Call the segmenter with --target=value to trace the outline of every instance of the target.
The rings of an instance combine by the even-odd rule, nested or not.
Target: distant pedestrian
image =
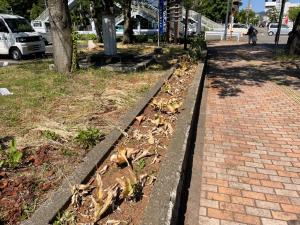
[[[257,35],[258,31],[255,29],[253,25],[250,25],[250,26],[247,33],[248,37],[248,44],[252,44],[251,43],[255,45],[257,40]]]

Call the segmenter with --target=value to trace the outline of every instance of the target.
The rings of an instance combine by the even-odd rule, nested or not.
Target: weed
[[[68,149],[63,148],[62,150],[61,148],[61,152],[63,156],[70,157],[77,155],[76,153]]]
[[[70,211],[65,211],[63,214],[59,213],[58,214],[55,220],[52,224],[53,225],[74,225],[76,224],[76,220],[74,212]]]
[[[144,85],[138,90],[138,93],[145,93],[150,89],[150,85],[148,84]]]
[[[100,137],[103,135],[99,129],[95,128],[89,128],[86,130],[79,130],[77,135],[75,138],[75,140],[78,144],[86,149],[87,149],[96,145],[97,141],[99,141]]]
[[[275,60],[282,61],[295,61],[300,60],[300,56],[294,55],[289,55],[284,52],[279,52],[274,58]]]
[[[36,210],[37,204],[37,200],[39,199],[35,199],[32,204],[24,204],[22,207],[21,221],[23,221],[29,218],[32,213]]]
[[[42,136],[50,140],[57,141],[60,139],[60,136],[54,132],[49,130],[46,130],[42,132]]]
[[[7,166],[11,168],[16,168],[21,162],[22,156],[23,158],[23,153],[17,150],[16,143],[15,139],[13,139],[10,144],[9,147],[8,151],[5,156],[5,159],[1,160],[0,161],[0,167]]]
[[[46,163],[46,162],[42,164],[41,169],[43,172],[50,171],[52,169],[52,165],[48,163]]]
[[[143,159],[142,159],[138,161],[137,164],[136,171],[138,172],[142,171],[145,167],[146,165],[146,161]]]

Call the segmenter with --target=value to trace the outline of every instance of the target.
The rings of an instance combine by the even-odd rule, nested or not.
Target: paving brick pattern
[[[216,56],[210,60],[209,84],[206,117],[205,143],[203,157],[201,195],[199,215],[199,225],[242,225],[246,224],[261,225],[288,225],[288,221],[297,220],[300,214],[300,109],[299,92],[287,86],[280,86],[272,80],[265,79],[261,80],[256,78],[258,74],[252,75],[260,70],[249,61],[235,65],[243,59],[230,54],[232,50],[225,48],[212,48]],[[233,67],[237,67],[237,72],[233,77],[221,72],[222,68],[234,71]],[[261,51],[266,51],[266,49],[257,49]],[[233,95],[231,92],[238,89]]]

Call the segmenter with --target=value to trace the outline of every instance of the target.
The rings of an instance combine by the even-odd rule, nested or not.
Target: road
[[[258,35],[258,44],[274,44],[275,36],[270,37],[267,33],[267,29],[265,28],[257,28],[259,32]],[[1,57],[0,60],[0,67],[13,64],[18,64],[23,63],[32,62],[33,59],[31,58],[19,61],[12,60],[10,59],[6,56],[7,57]],[[52,55],[53,51],[52,45],[48,45],[50,46],[46,46],[46,55]],[[280,44],[286,44],[288,39],[288,36],[285,35],[284,37],[283,34],[280,38]],[[241,38],[241,42],[247,42],[247,36],[245,36]]]
[[[271,36],[268,36],[267,32],[267,28],[257,28],[258,32],[259,32],[258,35],[258,43],[267,44],[274,44],[275,42],[275,35],[270,37]],[[288,39],[288,36],[286,35],[281,35],[280,38],[279,43],[282,44],[286,44]]]
[[[1,56],[0,59],[0,67],[6,66],[9,65],[19,64],[31,62],[34,60],[37,60],[33,57],[30,57],[19,61],[10,59],[9,56]],[[52,45],[48,45],[50,46],[46,46],[46,55],[51,56],[53,52]]]

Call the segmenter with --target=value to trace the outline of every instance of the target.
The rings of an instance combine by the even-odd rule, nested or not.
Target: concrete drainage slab
[[[141,55],[125,54],[119,54],[115,56],[108,56],[104,54],[97,54],[88,57],[79,61],[80,68],[99,67],[105,69],[109,71],[120,72],[135,72],[144,70],[150,65],[155,62],[155,58],[154,54]]]

